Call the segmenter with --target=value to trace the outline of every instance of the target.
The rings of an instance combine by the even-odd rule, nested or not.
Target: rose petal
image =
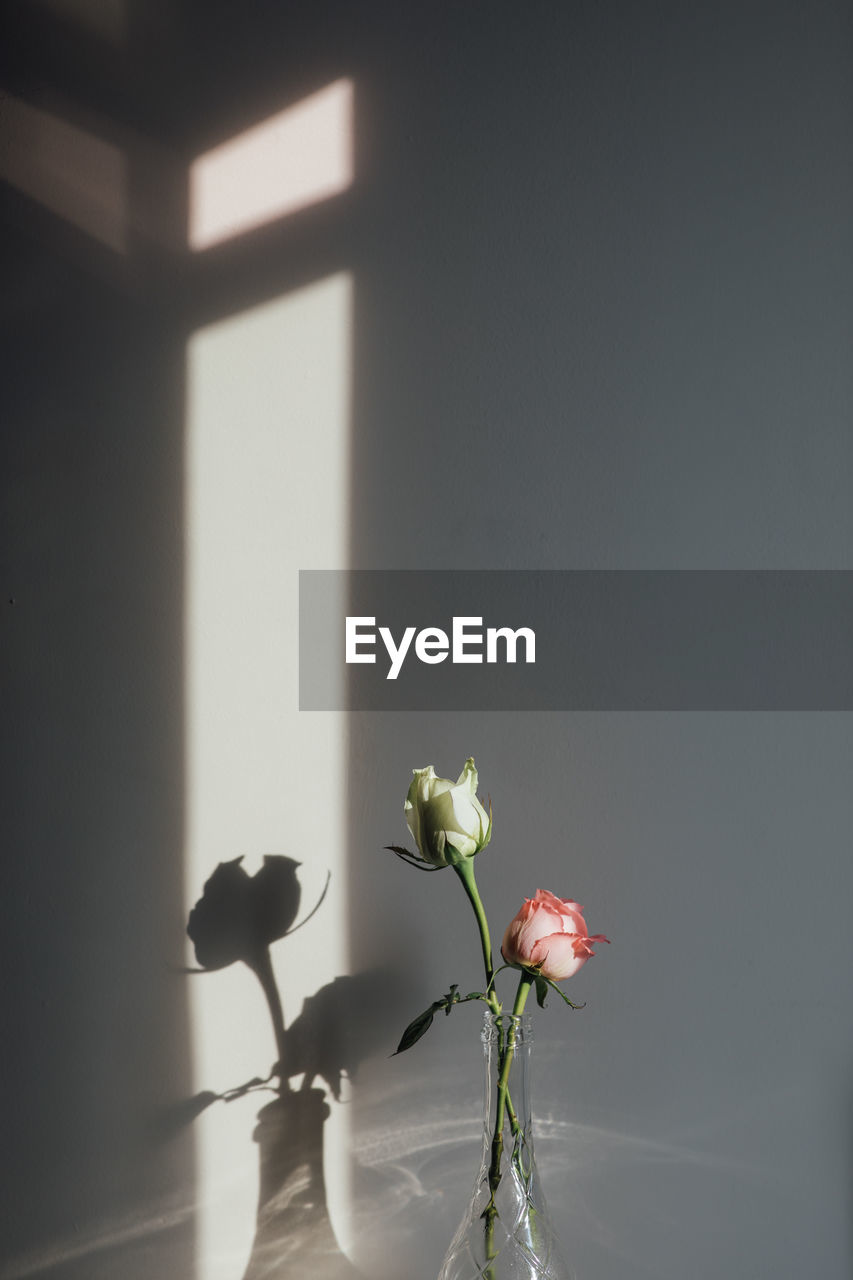
[[[533,951],[533,966],[539,969],[543,976],[553,981],[561,981],[576,974],[590,956],[583,949],[584,941],[575,935],[561,933],[540,939]],[[580,942],[580,955],[576,946]]]

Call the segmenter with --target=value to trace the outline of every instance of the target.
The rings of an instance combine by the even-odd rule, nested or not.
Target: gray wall
[[[380,568],[851,568],[851,14],[844,4],[557,4],[243,6],[220,3],[127,6],[127,54],[118,56],[72,19],[74,7],[13,5],[1,84],[18,97],[106,126],[131,149],[144,213],[120,274],[106,254],[6,187],[3,484],[4,998],[3,1239],[10,1275],[188,1277],[193,1252],[191,1140],[155,1141],[150,1119],[190,1090],[184,986],[165,967],[181,946],[182,353],[184,335],[206,319],[344,266],[355,274],[352,564]],[[586,1009],[536,1012],[539,1149],[548,1196],[580,1278],[851,1274],[851,717],[840,714],[687,714],[352,715],[349,734],[353,969],[397,965],[409,990],[388,1014],[353,1089],[357,1257],[377,1278],[431,1280],[462,1207],[478,1158],[479,1014],[461,1008],[406,1057],[387,1060],[403,1019],[455,982],[475,986],[479,959],[468,907],[450,873],[421,878],[378,850],[406,836],[400,809],[412,766],[452,774],[474,753],[496,822],[478,877],[497,930],[540,885],[586,903],[590,925],[613,939],[572,983]],[[356,81],[358,184],[337,208],[257,236],[251,257],[225,254],[201,281],[176,249],[181,205],[168,176],[206,146],[342,74]],[[53,1268],[19,1260],[79,1231],[99,1248]]]

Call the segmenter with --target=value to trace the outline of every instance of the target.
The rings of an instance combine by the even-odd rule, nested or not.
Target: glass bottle
[[[529,1095],[529,1073],[532,1037],[530,1016],[486,1014],[482,1035],[486,1070],[483,1153],[471,1200],[446,1255],[437,1280],[576,1280],[565,1262],[548,1211],[534,1161],[532,1123]]]

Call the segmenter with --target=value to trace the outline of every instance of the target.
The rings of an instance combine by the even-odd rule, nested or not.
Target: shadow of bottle
[[[359,1280],[361,1274],[340,1249],[328,1212],[323,1163],[323,1125],[331,1112],[322,1089],[311,1088],[282,1094],[259,1111],[254,1137],[259,1146],[260,1185],[255,1238],[243,1280]]]
[[[361,1274],[341,1250],[329,1215],[324,1171],[323,1132],[330,1110],[325,1090],[314,1086],[315,1079],[322,1076],[336,1100],[340,1100],[342,1074],[351,1076],[359,1062],[371,1052],[373,996],[378,975],[340,976],[307,999],[298,1018],[286,1029],[269,946],[294,930],[301,894],[296,872],[299,864],[289,858],[266,855],[261,870],[249,877],[238,859],[219,865],[205,885],[203,896],[191,911],[187,930],[203,972],[211,972],[241,960],[259,979],[269,1008],[278,1056],[270,1076],[252,1081],[222,1095],[203,1093],[189,1103],[185,1118],[191,1119],[211,1104],[263,1088],[275,1090],[276,1097],[259,1111],[253,1136],[259,1147],[260,1180],[255,1236],[243,1280],[359,1280]],[[290,1080],[302,1075],[301,1087],[294,1090]]]

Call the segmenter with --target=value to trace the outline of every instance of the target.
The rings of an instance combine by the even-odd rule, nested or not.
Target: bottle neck
[[[531,1018],[525,1014],[519,1016],[507,1014],[496,1016],[489,1013],[485,1016],[482,1037],[485,1061],[484,1136],[484,1163],[487,1167],[493,1158],[495,1136],[499,1131],[502,1136],[502,1158],[518,1155],[523,1149],[526,1153],[525,1165],[532,1161],[533,1147],[532,1120],[530,1101],[530,1061],[532,1042]]]

